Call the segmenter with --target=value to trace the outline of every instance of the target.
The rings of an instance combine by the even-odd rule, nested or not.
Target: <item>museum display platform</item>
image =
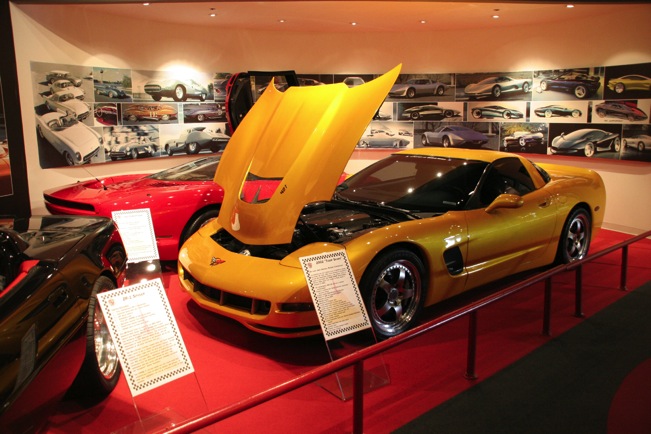
[[[510,369],[522,360],[551,345],[562,346],[557,368],[564,369],[567,355],[595,354],[586,352],[580,339],[567,344],[563,340],[569,333],[629,295],[639,296],[635,290],[651,281],[651,240],[647,239],[629,246],[628,291],[619,290],[621,251],[606,255],[585,266],[583,276],[583,318],[574,317],[574,273],[569,272],[553,278],[551,337],[541,335],[544,284],[534,285],[482,310],[479,314],[476,380],[464,379],[467,345],[467,319],[458,320],[412,340],[384,354],[383,359],[390,376],[390,384],[367,393],[364,398],[364,432],[387,433],[403,428],[403,432],[428,432],[426,416],[429,411],[446,405],[485,384],[508,381]],[[133,398],[123,376],[113,394],[102,402],[83,405],[71,400],[61,401],[45,430],[52,433],[156,432],[158,422],[177,421],[227,406],[282,383],[330,361],[323,336],[283,340],[254,333],[237,323],[202,310],[181,291],[174,265],[170,263],[163,268],[162,279],[173,312],[194,367],[195,372],[160,388]],[[316,384],[312,384],[221,422],[206,432],[294,432],[337,433],[352,432],[352,402],[340,400]],[[641,381],[616,383],[618,409],[629,396],[650,396],[638,393],[645,388],[649,391],[651,364],[647,361],[634,373]],[[555,384],[565,384],[574,389],[584,387],[572,381],[576,373],[553,370],[554,358],[546,358],[539,368],[550,372],[550,377],[542,381],[555,391],[563,391]],[[460,297],[425,310],[422,321],[431,320],[452,310],[478,294],[472,290],[470,295]],[[591,252],[598,252],[632,236],[603,229],[593,241]],[[580,377],[587,382],[603,382],[605,378],[622,378],[622,373],[589,372],[597,360],[583,360],[587,374]],[[546,408],[550,396],[532,391],[528,408]],[[522,382],[508,382],[514,397],[531,386],[524,375]],[[589,410],[594,397],[578,394],[585,403],[567,408],[565,412]],[[509,280],[479,290],[489,293],[513,283]],[[467,418],[481,418],[483,406],[468,410]],[[648,415],[637,412],[643,423],[650,423]],[[651,358],[651,349],[640,340],[639,347],[648,348],[646,358]],[[442,432],[456,432],[453,426],[445,426]],[[599,342],[606,349],[612,347],[607,340]],[[648,316],[641,304],[639,316]],[[511,410],[503,409],[503,417],[508,418]],[[594,340],[586,341],[585,345],[594,345]]]

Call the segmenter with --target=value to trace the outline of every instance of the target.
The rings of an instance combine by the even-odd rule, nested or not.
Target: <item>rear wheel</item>
[[[594,143],[591,142],[586,144],[584,149],[584,153],[586,157],[591,157],[595,154],[596,148]]]
[[[372,325],[376,333],[382,338],[386,338],[400,334],[413,326],[422,308],[423,300],[423,288],[427,286],[424,281],[425,272],[423,264],[419,257],[411,251],[403,249],[396,249],[385,252],[379,256],[370,264],[360,282],[360,286]]]
[[[591,218],[587,211],[583,208],[577,208],[570,213],[563,228],[559,241],[557,256],[558,263],[570,263],[584,258],[588,252],[591,239]]]
[[[121,371],[117,350],[112,339],[104,316],[97,299],[97,294],[115,289],[115,285],[111,279],[105,276],[100,276],[95,282],[89,303],[88,310],[86,353],[85,359],[72,390],[77,395],[101,398],[105,397],[116,387]]]
[[[174,92],[173,99],[178,102],[181,101],[185,101],[187,98],[186,91],[184,87],[180,85],[177,85],[174,90]]]

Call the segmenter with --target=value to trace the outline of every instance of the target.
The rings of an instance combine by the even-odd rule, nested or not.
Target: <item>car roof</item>
[[[467,149],[465,148],[414,148],[397,152],[394,154],[409,155],[417,155],[429,157],[457,158],[461,159],[476,160],[484,161],[490,163],[502,158],[509,157],[521,158],[518,155],[500,151]]]

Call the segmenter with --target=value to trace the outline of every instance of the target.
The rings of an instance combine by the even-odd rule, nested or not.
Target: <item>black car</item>
[[[121,370],[116,351],[95,294],[114,289],[123,283],[126,254],[115,224],[107,217],[45,216],[28,219],[0,219],[0,403],[0,432],[36,432],[57,402],[68,390],[86,398],[103,398],[116,387]]]
[[[591,76],[587,74],[575,72],[569,72],[553,76],[550,78],[546,78],[541,81],[540,85],[541,91],[554,90],[558,90],[571,93],[577,98],[582,99],[589,97],[599,89],[600,85],[599,77]]]

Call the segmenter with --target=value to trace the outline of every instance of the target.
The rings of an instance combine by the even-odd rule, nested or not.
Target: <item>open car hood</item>
[[[216,172],[215,181],[223,188],[225,193],[218,220],[219,224],[242,242],[249,244],[284,244],[290,242],[298,217],[305,204],[330,199],[345,167],[360,138],[393,85],[401,69],[399,64],[393,70],[365,84],[351,88],[342,83],[320,86],[290,87],[283,93],[270,84],[248,113],[229,141]],[[278,186],[273,193],[254,197],[242,194],[251,187],[245,184],[261,180],[278,181]]]

